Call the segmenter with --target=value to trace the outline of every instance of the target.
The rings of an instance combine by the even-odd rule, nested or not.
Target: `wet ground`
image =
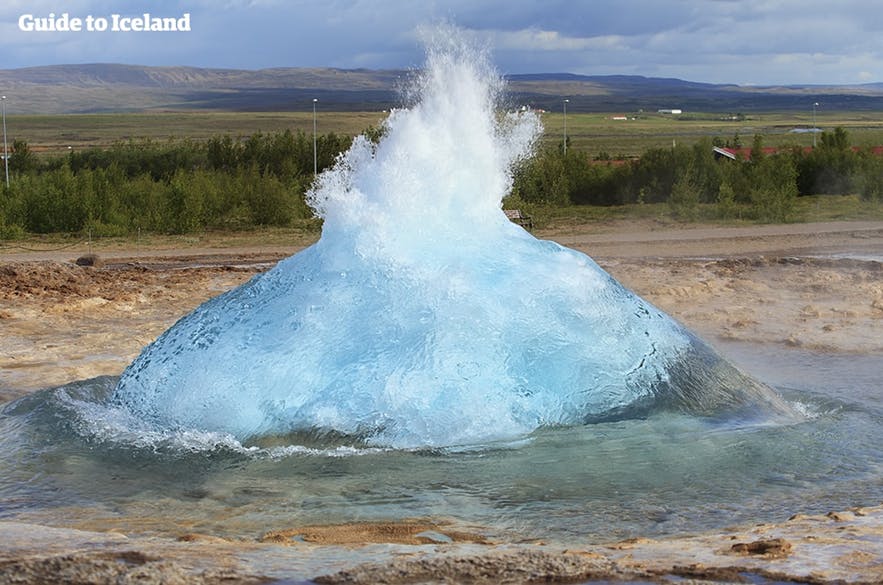
[[[195,532],[182,529],[152,536],[155,530],[86,513],[35,524],[0,523],[0,580],[39,583],[63,573],[82,576],[82,582],[107,582],[122,575],[210,582],[260,582],[267,579],[295,579],[330,574],[323,582],[381,583],[468,582],[480,583],[607,579],[732,582],[881,582],[883,561],[883,519],[880,463],[862,471],[868,490],[859,502],[828,497],[823,479],[816,479],[811,502],[794,501],[791,511],[764,515],[759,525],[736,515],[737,527],[690,536],[639,535],[626,542],[603,545],[596,534],[566,546],[536,542],[517,544],[512,536],[487,538],[488,528],[430,518],[428,525],[402,527],[403,518],[389,518],[392,524],[347,524],[335,531],[322,526],[323,534],[347,534],[350,540],[311,541],[308,527],[267,525],[266,533],[235,536],[222,530]],[[693,329],[742,367],[772,385],[835,401],[849,412],[858,399],[865,411],[879,414],[883,392],[875,373],[883,370],[883,226],[878,221],[855,224],[747,228],[709,232],[698,230],[623,230],[598,233],[557,234],[561,241],[590,253],[619,280]],[[5,253],[0,263],[0,401],[11,400],[41,389],[100,375],[117,375],[145,344],[202,301],[244,281],[272,264],[285,250],[230,250],[113,252],[100,267],[77,266],[75,250],[50,258]],[[860,445],[868,435],[836,435],[836,420],[816,441],[844,440]],[[422,544],[405,544],[392,535],[422,534]],[[478,533],[485,541],[463,540],[457,535]],[[863,379],[861,396],[855,396],[855,377]],[[609,541],[617,540],[617,526],[609,526]],[[806,509],[812,513],[789,520],[790,514]],[[574,533],[587,533],[574,518]]]

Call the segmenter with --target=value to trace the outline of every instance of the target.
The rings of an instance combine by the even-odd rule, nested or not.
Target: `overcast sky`
[[[67,63],[114,63],[256,69],[272,67],[405,68],[420,66],[424,55],[416,31],[421,26],[445,19],[489,42],[500,73],[533,73],[566,72],[591,75],[632,74],[718,83],[755,84],[847,84],[883,81],[883,1],[870,0],[340,0],[2,0],[0,10],[0,69]],[[23,14],[42,18],[67,12],[73,18],[150,15],[179,18],[189,12],[191,32],[29,32],[20,30],[19,21]]]

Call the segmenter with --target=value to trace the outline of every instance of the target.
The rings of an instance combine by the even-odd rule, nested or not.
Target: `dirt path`
[[[620,220],[606,223],[576,225],[552,230],[538,230],[535,235],[584,252],[595,258],[652,257],[662,258],[685,257],[711,257],[768,254],[782,255],[835,254],[841,252],[883,255],[883,221],[855,221],[725,227],[696,224],[669,225],[653,220]],[[260,244],[213,246],[197,238],[190,241],[181,241],[175,246],[141,245],[134,243],[121,247],[117,242],[112,249],[99,240],[92,244],[84,240],[59,251],[56,247],[31,245],[26,249],[13,243],[0,245],[0,262],[71,261],[86,254],[95,253],[110,262],[140,261],[159,257],[170,258],[233,258],[278,259],[295,253],[314,240],[301,238],[292,245]]]
[[[765,225],[738,227],[721,227],[693,224],[672,227],[652,221],[636,222],[615,223],[595,229],[576,228],[575,232],[551,232],[539,235],[599,258],[663,258],[696,257],[710,258],[755,255],[833,255],[837,254],[876,255],[883,261],[883,221],[831,222]]]

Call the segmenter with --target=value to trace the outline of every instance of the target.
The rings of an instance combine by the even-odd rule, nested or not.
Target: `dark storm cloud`
[[[418,66],[423,60],[417,28],[446,19],[491,44],[498,68],[505,73],[566,71],[587,74],[637,74],[680,78],[698,81],[767,84],[790,83],[852,83],[883,80],[883,14],[869,1],[846,0],[834,3],[811,0],[671,0],[664,3],[646,0],[621,0],[520,2],[512,0],[325,0],[321,1],[243,0],[144,0],[121,2],[94,0],[7,0],[0,8],[0,48],[4,56],[0,68],[71,62],[112,62],[258,69],[279,66],[397,68]],[[18,30],[18,18],[25,13],[43,16],[68,12],[72,16],[150,13],[157,16],[177,16],[190,12],[193,30],[183,33],[28,33]]]

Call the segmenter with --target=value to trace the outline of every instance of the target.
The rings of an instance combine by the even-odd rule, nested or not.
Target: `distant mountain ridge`
[[[354,82],[377,88],[386,88],[401,72],[397,71],[351,70],[303,68],[276,68],[257,70],[222,69],[181,66],[168,67],[160,66],[152,67],[120,64],[85,64],[81,65],[59,65],[0,70],[0,84],[8,81],[12,83],[61,84],[88,86],[99,84],[125,84],[148,87],[169,88],[191,88],[195,89],[239,87],[243,88],[272,87],[329,87],[333,89],[345,89],[345,83]]]
[[[129,111],[187,110],[278,111],[311,109],[313,99],[320,99],[324,107],[342,110],[371,110],[388,109],[402,104],[399,88],[414,72],[407,70],[381,70],[317,68],[278,68],[250,70],[186,67],[156,67],[120,64],[82,64],[45,66],[0,70],[0,93],[9,96],[8,113],[79,113]],[[788,86],[762,87],[694,82],[671,78],[651,78],[633,75],[586,76],[568,73],[507,74],[507,98],[511,105],[527,105],[549,110],[561,110],[563,99],[568,99],[569,112],[657,110],[665,107],[707,112],[806,109],[817,100],[824,100],[826,109],[883,110],[883,83],[846,86]]]

